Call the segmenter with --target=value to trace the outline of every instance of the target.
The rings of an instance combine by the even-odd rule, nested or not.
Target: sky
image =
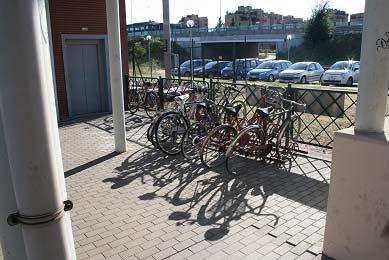
[[[260,8],[267,12],[273,12],[284,15],[292,15],[306,19],[310,17],[312,10],[317,4],[322,2],[322,0],[221,0],[222,8],[222,16],[223,22],[226,11],[234,12],[239,5],[249,5],[255,8]],[[182,16],[189,14],[196,14],[208,17],[209,21],[209,27],[215,27],[219,18],[220,8],[220,0],[170,0],[170,15],[171,23],[177,23]],[[143,22],[151,20],[158,22],[162,22],[162,0],[126,0],[127,24],[138,22]],[[346,11],[350,14],[364,11],[365,0],[330,0],[330,7]]]

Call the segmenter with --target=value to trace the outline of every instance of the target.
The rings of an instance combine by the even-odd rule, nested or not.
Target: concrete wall
[[[353,127],[336,133],[335,140],[335,148],[333,152],[333,164],[327,214],[327,219],[324,246],[324,254],[339,260],[347,259],[358,260],[372,259],[377,260],[389,259],[389,141],[389,128],[386,129],[386,134],[357,135]]]

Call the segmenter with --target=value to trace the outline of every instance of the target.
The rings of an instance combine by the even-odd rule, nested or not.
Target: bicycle
[[[128,106],[127,104],[128,111],[132,114],[136,113],[139,109],[141,107],[144,109],[148,117],[152,118],[158,110],[159,106],[159,99],[157,94],[152,90],[156,87],[156,83],[152,83],[148,81],[141,83],[137,81],[131,81],[129,85],[130,85],[127,96]]]
[[[177,96],[173,95],[175,102],[177,105],[177,109],[168,111],[156,116],[152,122],[152,126],[150,128],[150,141],[163,152],[168,155],[176,155],[180,153],[182,148],[181,145],[183,136],[189,127],[190,125],[190,121],[197,121],[202,120],[203,115],[197,110],[201,108],[201,101],[196,101],[197,95],[197,89],[191,89],[189,94]]]
[[[264,108],[258,108],[256,112],[260,119],[257,124],[253,124],[248,126],[239,133],[229,146],[226,153],[226,166],[228,174],[236,175],[240,167],[239,162],[239,157],[251,157],[255,159],[270,159],[281,163],[294,156],[296,152],[300,152],[297,142],[300,134],[301,126],[301,119],[295,112],[297,107],[301,107],[305,109],[306,105],[285,99],[280,95],[280,106],[272,106]],[[273,156],[267,157],[271,152],[273,152]]]
[[[194,123],[189,127],[184,136],[181,147],[182,152],[184,157],[188,159],[188,160],[192,160],[198,157],[200,152],[200,148],[203,141],[211,129],[221,124],[221,114],[218,112],[217,105],[212,102],[213,101],[205,100],[200,103],[200,109],[196,112],[201,114],[201,118],[199,115],[200,120]]]
[[[247,125],[255,124],[260,120],[259,116],[255,113],[250,119],[244,118],[244,120],[239,118],[239,110],[243,108],[240,104],[236,106],[232,106],[228,105],[224,106],[226,116],[225,117],[225,123],[217,127],[210,132],[207,136],[202,144],[200,152],[200,158],[203,164],[208,168],[217,167],[224,163],[225,159],[225,154],[227,151],[227,149],[240,131]],[[272,88],[264,87],[261,92],[261,96],[258,101],[258,107],[265,107],[268,97],[272,95],[275,90]]]

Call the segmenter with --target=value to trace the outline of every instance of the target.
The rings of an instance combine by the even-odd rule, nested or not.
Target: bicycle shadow
[[[183,210],[174,211],[168,216],[169,220],[176,221],[176,225],[192,225],[196,224],[208,228],[204,233],[205,240],[219,240],[228,234],[234,222],[251,217],[257,219],[270,218],[273,226],[277,225],[282,213],[272,208],[273,203],[267,205],[269,200],[272,196],[280,196],[324,212],[326,206],[329,183],[320,178],[320,171],[326,168],[315,167],[315,161],[299,158],[281,167],[271,163],[242,158],[243,172],[234,178],[226,174],[224,166],[214,169],[206,169],[198,162],[189,162],[181,156],[167,156],[156,150],[145,149],[142,153],[128,158],[122,162],[120,166],[114,169],[117,175],[103,180],[103,182],[112,183],[111,189],[119,189],[132,183],[136,180],[147,186],[151,184],[155,187],[153,191],[138,195],[139,199],[144,201],[162,199]]]

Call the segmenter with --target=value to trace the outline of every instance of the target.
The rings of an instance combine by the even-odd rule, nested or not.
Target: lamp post
[[[290,60],[290,44],[289,43],[292,39],[292,35],[288,34],[290,35],[287,35],[286,39],[288,52],[288,60]]]
[[[194,70],[193,65],[193,42],[192,29],[194,25],[194,21],[192,20],[188,20],[186,24],[189,29],[190,27],[190,35],[191,45],[190,56],[190,60],[191,80],[193,84],[193,68]]]
[[[149,35],[147,35],[145,39],[148,41],[148,59],[150,67],[150,75],[151,79],[153,77],[152,66],[151,56],[150,45],[152,37]]]

